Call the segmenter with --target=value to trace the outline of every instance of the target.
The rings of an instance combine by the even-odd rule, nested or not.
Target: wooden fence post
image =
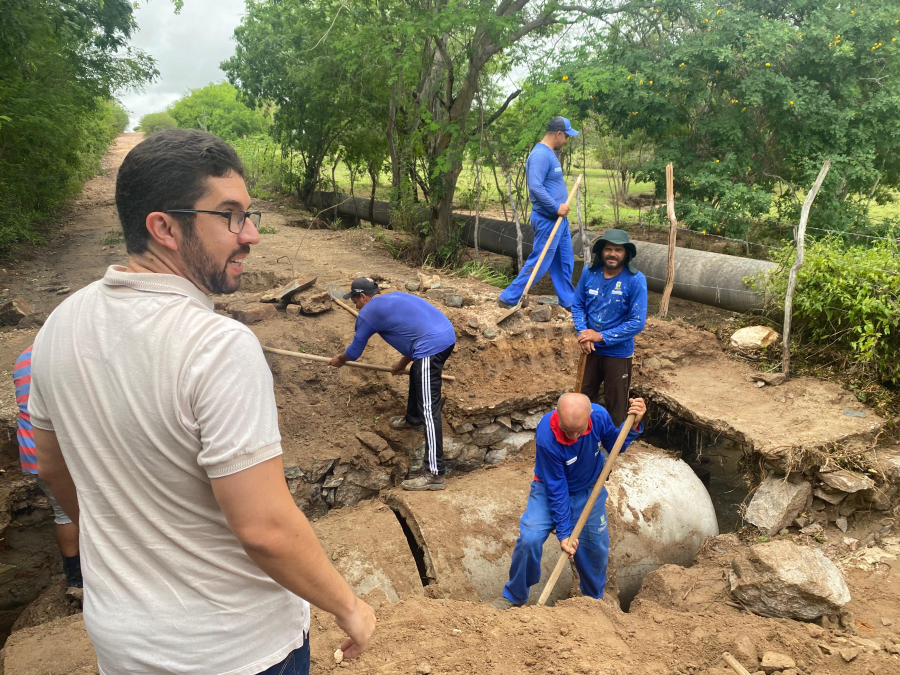
[[[516,227],[517,239],[517,263],[519,272],[523,266],[523,236],[515,199],[513,198],[511,188],[511,178],[509,173],[507,173],[507,194],[511,207]]]
[[[795,237],[797,249],[796,257],[789,273],[789,279],[786,293],[784,314],[782,371],[785,376],[790,376],[790,335],[792,319],[793,294],[795,289],[798,272],[803,263],[805,234],[808,219],[812,204],[831,166],[830,160],[826,160],[823,165],[816,180],[806,198],[802,208],[800,220]]]
[[[674,283],[675,271],[674,257],[677,233],[677,221],[674,208],[673,166],[670,162],[666,167],[666,197],[667,213],[669,221],[668,261],[665,288],[660,304],[658,316],[664,319],[667,315],[669,303]]]
[[[581,208],[581,184],[579,184],[576,193],[576,209],[579,237],[582,247],[584,265],[586,266],[590,264],[590,247],[586,240]]]

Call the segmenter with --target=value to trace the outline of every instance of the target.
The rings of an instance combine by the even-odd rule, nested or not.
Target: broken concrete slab
[[[773,534],[790,525],[805,506],[812,492],[812,488],[808,482],[802,480],[797,482],[772,474],[767,477],[754,495],[746,512],[745,519],[756,526],[765,534]]]
[[[841,572],[818,548],[803,547],[785,539],[755,545],[735,555],[729,575],[730,591],[733,596],[754,611],[767,616],[812,621],[824,615],[836,615],[851,598],[849,590]]]
[[[273,318],[277,315],[277,311],[274,305],[261,303],[254,304],[238,304],[229,306],[229,310],[234,319],[246,325],[252,325]]]
[[[837,471],[827,472],[819,472],[818,477],[822,482],[831,487],[846,493],[851,493],[874,488],[875,484],[873,480],[861,474],[842,469]]]

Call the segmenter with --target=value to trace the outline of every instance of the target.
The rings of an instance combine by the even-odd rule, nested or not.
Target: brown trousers
[[[593,353],[587,355],[581,393],[586,395],[595,403],[600,403],[599,398],[600,387],[602,382],[604,393],[604,405],[616,426],[620,426],[626,418],[629,405],[629,394],[631,383],[633,357],[623,358],[608,357]]]

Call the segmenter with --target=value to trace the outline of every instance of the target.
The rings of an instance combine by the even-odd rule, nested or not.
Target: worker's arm
[[[578,333],[577,338],[579,349],[584,354],[590,354],[595,350],[594,343],[602,340],[601,334],[588,328],[588,309],[590,302],[588,295],[590,291],[588,279],[590,273],[589,268],[585,267],[577,285],[571,310],[575,328]]]
[[[534,207],[538,207],[539,212],[545,214],[557,214],[561,206],[550,194],[545,187],[544,183],[551,166],[551,157],[549,152],[533,152],[526,163],[527,183],[529,189],[530,197]]]
[[[628,314],[620,324],[604,331],[603,338],[606,345],[614,345],[631,339],[644,330],[647,312],[647,291],[646,280],[642,275],[631,278],[631,300]]]
[[[75,523],[79,523],[79,508],[76,488],[64,458],[55,432],[42,429],[35,426],[33,430],[38,464],[38,475],[49,487],[54,497],[68,517]]]
[[[279,456],[259,463],[249,468],[224,477],[210,479],[214,494],[232,530],[251,559],[267,574],[285,588],[335,616],[338,625],[349,637],[341,647],[347,659],[359,656],[365,649],[375,629],[375,618],[371,607],[357,597],[326,555],[308,521],[293,501],[285,480],[282,460]]]
[[[399,375],[403,373],[408,365],[413,362],[413,358],[403,355],[396,363],[392,364],[391,369],[393,375]]]
[[[599,410],[594,410],[591,414],[592,424],[601,430],[601,444],[607,452],[611,451],[617,439],[622,427],[614,424],[608,412],[605,408],[600,407]],[[643,398],[629,398],[630,404],[627,415],[635,414],[636,419],[625,440],[620,452],[624,452],[629,446],[643,431],[643,427],[641,421],[646,412],[646,406]]]
[[[369,339],[375,334],[376,330],[371,324],[361,317],[357,317],[354,338],[349,347],[342,353],[335,356],[329,361],[329,365],[335,367],[342,367],[349,361],[356,361],[362,354]]]

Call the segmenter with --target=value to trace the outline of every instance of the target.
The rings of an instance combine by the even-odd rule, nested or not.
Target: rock
[[[490,424],[495,421],[494,416],[490,415],[483,415],[476,417],[470,418],[470,422],[476,427],[482,427]]]
[[[826,632],[822,627],[812,623],[803,624],[811,638],[821,638],[825,636]]]
[[[0,325],[17,326],[22,319],[34,313],[34,311],[28,302],[21,298],[14,298],[14,299],[0,306]]]
[[[848,526],[848,521],[846,517],[841,516],[835,520],[835,524],[842,532],[846,533]]]
[[[370,467],[356,468],[349,464],[339,464],[335,469],[335,478],[343,478],[342,482],[335,492],[335,507],[349,507],[354,506],[364,499],[376,496],[380,490],[387,488],[391,485],[391,477],[389,472],[379,467]],[[328,487],[327,480],[324,487]]]
[[[246,304],[230,307],[232,318],[244,324],[249,325],[255,324],[273,318],[277,315],[277,311],[274,305],[261,303],[254,304]]]
[[[767,385],[773,386],[777,386],[781,384],[786,380],[786,376],[782,373],[754,373],[750,376],[753,381],[762,382]]]
[[[524,450],[534,446],[535,438],[535,433],[526,431],[515,433],[509,435],[497,444],[491,446],[491,450],[503,450],[507,456],[515,456],[519,454]]]
[[[510,419],[514,422],[520,423],[524,421],[527,416],[527,414],[520,411],[513,411],[510,415]]]
[[[541,413],[534,413],[525,417],[522,423],[523,428],[527,430],[532,430],[536,429],[538,424],[545,414]]]
[[[498,415],[494,421],[508,429],[512,430],[512,422],[511,418],[507,415]]]
[[[498,335],[498,331],[493,327],[487,327],[482,331],[482,335],[488,339],[495,339]]]
[[[546,306],[542,307],[539,307],[532,310],[530,317],[533,322],[545,322],[549,321],[551,317],[550,308]]]
[[[285,308],[285,313],[287,318],[294,319],[298,318],[300,315],[300,305],[290,304]]]
[[[850,593],[843,577],[835,565],[817,548],[799,546],[788,540],[779,540],[755,545],[738,553],[732,561],[732,569],[729,574],[730,589],[733,596],[758,613],[775,617],[811,621],[823,615],[837,614],[850,599]]]
[[[37,328],[43,325],[48,317],[44,314],[40,313],[36,313],[25,317],[20,320],[16,326],[20,329],[28,329]]]
[[[461,308],[463,305],[463,298],[461,295],[453,294],[445,295],[443,299],[445,306],[455,308]]]
[[[761,349],[770,345],[776,342],[780,339],[780,335],[771,328],[763,326],[751,326],[736,331],[731,337],[731,346],[735,348],[753,351]]]
[[[378,461],[382,464],[386,464],[391,463],[396,456],[396,454],[393,450],[387,449],[378,454]]]
[[[63,287],[56,292],[56,295],[60,296],[69,294],[71,291],[70,287]]]
[[[331,489],[339,487],[343,482],[343,477],[329,476],[331,477],[326,478],[322,486],[324,490],[325,489]]]
[[[840,650],[839,652],[844,661],[849,663],[855,659],[859,654],[861,650],[855,647],[848,647]]]
[[[745,520],[757,526],[764,534],[774,534],[790,524],[806,505],[807,500],[811,495],[812,489],[809,483],[805,481],[794,483],[772,474],[767,477],[754,495],[746,512]]]
[[[459,455],[454,460],[446,460],[447,466],[455,471],[466,472],[473,471],[484,465],[487,448],[478,446],[473,444],[468,444],[463,447]]]
[[[388,442],[380,436],[374,433],[366,431],[360,431],[356,433],[356,438],[365,446],[377,454],[389,448]]]
[[[298,304],[302,313],[308,315],[316,315],[333,309],[333,305],[331,297],[327,291],[308,290],[293,296],[291,300],[293,304]]]
[[[796,664],[790,656],[776,652],[768,651],[763,654],[760,664],[761,669],[766,673],[770,673],[774,671],[782,671],[789,668],[794,668]]]
[[[887,479],[893,482],[900,482],[900,447],[896,448],[880,448],[874,463],[874,468],[877,472],[885,475]]]
[[[476,445],[484,447],[493,445],[505,438],[508,432],[504,427],[495,423],[492,423],[485,426],[475,429],[472,433],[473,440]]]
[[[324,516],[328,512],[329,507],[325,500],[321,487],[316,484],[311,484],[300,482],[292,492],[295,502],[302,512],[310,519]]]
[[[864,490],[872,489],[875,485],[874,481],[867,477],[857,473],[842,469],[841,470],[830,472],[818,472],[818,478],[825,484],[835,489],[848,493],[852,493]]]
[[[418,282],[407,282],[404,287],[409,291],[414,292],[418,292],[422,285]]]
[[[416,672],[417,675],[429,675],[432,671],[430,665],[424,661],[417,665]]]
[[[559,300],[558,296],[543,296],[538,299],[538,304],[547,305],[559,305]]]
[[[330,459],[320,459],[314,461],[311,470],[307,472],[308,476],[308,481],[311,483],[318,483],[332,470],[339,458],[332,458]]]
[[[418,289],[424,292],[433,288],[440,288],[441,286],[440,275],[433,275],[418,273],[419,284],[420,288]]]
[[[461,422],[463,423],[453,424],[452,426],[455,432],[459,434],[469,433],[475,429],[474,425],[469,422]]]
[[[468,327],[475,329],[479,329],[479,322],[475,319],[469,319],[467,323]]]
[[[284,468],[285,479],[289,481],[294,480],[305,478],[305,474],[299,466],[292,466]]]
[[[837,504],[844,500],[847,495],[845,492],[834,492],[832,493],[826,492],[820,488],[816,488],[814,491],[814,496],[831,504]]]
[[[853,417],[861,418],[865,418],[867,414],[863,411],[860,411],[849,408],[844,408],[843,415]]]
[[[485,455],[484,463],[493,465],[501,463],[507,457],[507,450],[503,448],[492,449],[492,447]]]
[[[449,437],[444,437],[444,442],[443,453],[445,461],[455,460],[461,455],[467,444],[455,438]],[[427,444],[423,443],[417,451],[420,450],[423,455],[427,449]]]
[[[443,300],[446,292],[440,288],[431,288],[426,290],[424,294],[426,298],[434,300]]]
[[[887,618],[883,617],[881,620],[883,626],[887,627],[893,625],[893,621]]]
[[[737,638],[732,645],[732,655],[746,668],[752,672],[758,669],[759,663],[758,651],[752,639],[748,635],[744,635]]]

